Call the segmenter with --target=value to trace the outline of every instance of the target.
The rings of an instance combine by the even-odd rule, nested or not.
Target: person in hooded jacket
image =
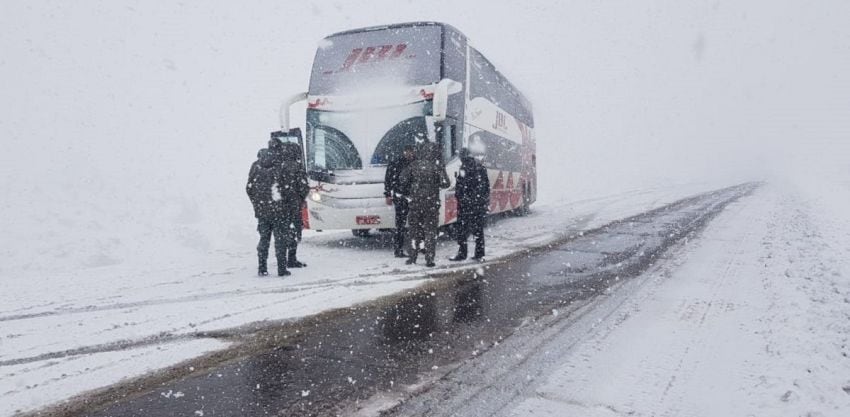
[[[475,251],[473,259],[481,261],[485,255],[485,247],[484,230],[490,202],[490,185],[487,170],[483,165],[470,155],[468,149],[461,149],[461,166],[456,178],[455,193],[458,205],[457,237],[459,246],[457,255],[449,260],[456,261],[461,261],[466,259],[468,255],[467,240],[471,234],[475,237]]]
[[[284,152],[285,146],[283,142],[278,138],[271,138],[268,143],[267,151],[269,155],[278,165],[282,164],[284,157]]]
[[[420,250],[424,250],[426,261],[426,266],[431,267],[435,266],[436,239],[439,225],[440,189],[450,187],[450,181],[441,161],[439,149],[436,144],[426,142],[417,144],[415,154],[415,160],[403,170],[400,176],[401,186],[408,190],[409,207],[408,220],[409,231],[411,238],[411,245],[407,264],[415,264]]]
[[[294,235],[294,239],[291,246],[288,247],[287,256],[287,268],[300,268],[308,266],[297,259],[297,247],[302,237],[303,225],[302,210],[305,203],[305,199],[309,192],[309,185],[304,165],[302,148],[297,143],[285,143],[283,152],[285,168],[289,173],[288,166],[291,165],[298,168],[291,173],[295,179],[294,185],[296,188],[295,192],[292,196],[300,203],[296,213],[293,213]]]
[[[280,192],[282,153],[273,151],[273,145],[268,149],[261,149],[258,153],[258,159],[252,164],[249,174],[246,191],[251,202],[258,222],[257,230],[260,236],[257,248],[258,258],[258,275],[263,276],[268,275],[267,266],[268,253],[272,235],[274,235],[275,243],[275,254],[277,259],[279,276],[285,276],[290,274],[286,269],[287,230],[285,226],[284,215]]]

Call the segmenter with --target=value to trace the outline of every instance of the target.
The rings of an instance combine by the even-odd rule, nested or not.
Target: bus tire
[[[352,235],[355,237],[368,237],[369,235],[370,229],[352,229]]]

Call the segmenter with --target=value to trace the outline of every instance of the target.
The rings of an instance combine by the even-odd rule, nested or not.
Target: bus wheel
[[[368,237],[370,229],[352,229],[352,235],[356,237]]]

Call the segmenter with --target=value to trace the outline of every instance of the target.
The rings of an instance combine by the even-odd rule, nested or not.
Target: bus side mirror
[[[462,84],[450,79],[443,79],[435,85],[432,104],[433,110],[433,121],[440,122],[446,119],[448,102],[449,95],[462,91]]]

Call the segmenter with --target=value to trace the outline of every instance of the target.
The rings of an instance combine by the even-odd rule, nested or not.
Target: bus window
[[[385,165],[401,156],[403,149],[407,146],[414,147],[417,139],[424,140],[427,136],[427,129],[424,117],[414,117],[405,120],[397,124],[385,134],[376,147],[370,162],[371,165]]]
[[[325,170],[343,170],[362,169],[362,166],[359,154],[354,146],[351,142],[343,133],[336,129],[326,126],[313,126],[310,150],[308,154],[308,162],[310,169]]]

